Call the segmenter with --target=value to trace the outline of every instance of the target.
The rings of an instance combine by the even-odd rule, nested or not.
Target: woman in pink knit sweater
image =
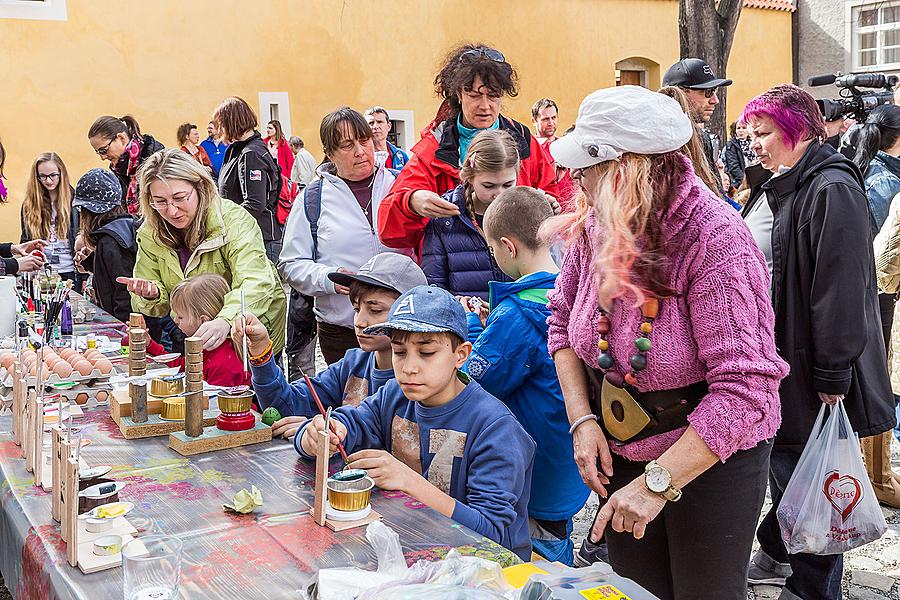
[[[596,91],[583,101],[574,131],[549,147],[557,163],[570,167],[585,193],[588,211],[552,220],[547,226],[570,243],[550,304],[549,349],[556,363],[574,438],[575,457],[585,483],[606,499],[590,535],[608,540],[610,562],[618,573],[634,579],[660,598],[747,599],[747,561],[765,493],[770,442],[780,424],[778,384],[788,369],[775,350],[767,265],[739,215],[698,180],[681,148],[692,136],[693,126],[674,99],[638,87],[628,86]]]

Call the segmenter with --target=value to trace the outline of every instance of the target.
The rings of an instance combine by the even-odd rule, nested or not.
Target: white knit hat
[[[556,162],[567,168],[584,168],[606,161],[620,158],[623,153],[659,154],[678,150],[690,140],[694,131],[694,126],[677,101],[665,95],[637,86],[620,86],[595,91],[586,97],[581,104],[574,131],[550,144],[550,153]]]

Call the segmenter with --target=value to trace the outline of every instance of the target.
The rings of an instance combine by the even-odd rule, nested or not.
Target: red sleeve
[[[281,163],[282,161],[286,170],[283,174],[285,177],[289,177],[292,169],[295,158],[287,142],[283,140],[281,145],[279,148],[279,158]]]
[[[383,245],[394,248],[419,248],[428,220],[411,211],[408,198],[417,190],[425,190],[440,194],[437,185],[437,175],[426,161],[433,161],[433,154],[415,155],[400,172],[390,191],[382,201],[378,210],[378,232]]]
[[[556,181],[556,172],[554,164],[549,160],[547,154],[533,135],[530,144],[530,156],[523,163],[520,173],[520,184],[538,188],[559,199],[559,193]],[[524,181],[527,176],[528,181]]]
[[[212,351],[204,352],[204,380],[212,385],[231,387],[241,385],[249,385],[250,375],[244,373],[242,361],[235,350],[230,340],[226,340],[222,345]]]

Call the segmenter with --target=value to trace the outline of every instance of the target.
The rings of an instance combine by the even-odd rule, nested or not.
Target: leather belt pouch
[[[602,371],[587,367],[592,389],[591,403],[593,412],[599,416],[602,427],[612,438],[622,443],[631,443],[648,437],[675,430],[688,425],[687,417],[696,407],[709,390],[706,380],[680,388],[640,393],[632,385],[618,388],[606,381]]]

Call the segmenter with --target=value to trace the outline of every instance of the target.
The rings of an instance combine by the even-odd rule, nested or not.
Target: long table
[[[376,554],[364,537],[364,528],[338,533],[315,525],[311,513],[314,491],[313,465],[299,458],[289,442],[282,440],[185,458],[167,448],[167,437],[125,440],[103,406],[88,409],[78,423],[91,443],[81,453],[90,466],[111,465],[110,478],[127,483],[119,497],[137,505],[128,518],[142,534],[160,533],[178,536],[184,543],[183,570],[180,598],[261,598],[274,599],[294,597],[308,576],[321,568],[353,566],[375,570]],[[58,524],[51,520],[50,498],[26,471],[20,448],[11,440],[11,416],[0,416],[0,543],[0,570],[14,598],[48,598],[121,599],[123,586],[121,567],[86,576],[67,564]],[[520,562],[513,553],[400,493],[374,490],[372,507],[384,516],[384,522],[398,532],[407,561],[440,559],[451,549],[497,561],[504,566]],[[222,506],[239,490],[255,485],[262,491],[264,504],[249,516],[226,513]]]

